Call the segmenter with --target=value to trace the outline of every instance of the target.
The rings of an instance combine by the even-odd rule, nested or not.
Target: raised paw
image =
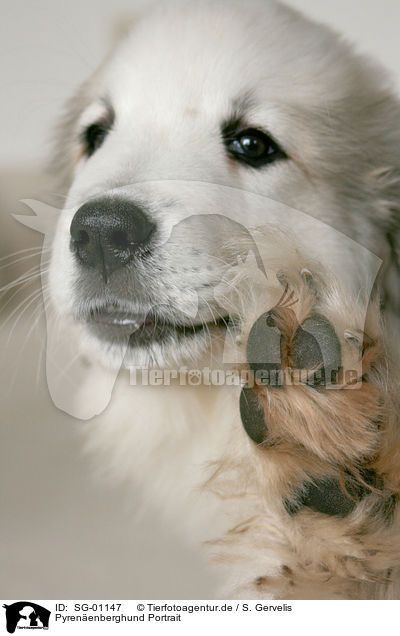
[[[376,382],[368,382],[368,370],[373,369],[383,350],[374,335],[374,329],[363,345],[348,338],[349,329],[354,333],[355,325],[351,318],[351,312],[340,305],[332,305],[329,293],[325,298],[305,283],[290,290],[287,280],[284,291],[280,299],[272,309],[259,315],[249,329],[246,345],[246,356],[249,369],[252,374],[254,395],[246,404],[242,393],[241,404],[241,416],[245,430],[253,440],[264,441],[266,422],[268,422],[269,438],[293,445],[299,445],[322,459],[346,466],[348,461],[362,461],[376,452],[379,440],[379,430],[382,417],[382,402]],[[264,423],[260,415],[259,403],[264,408]]]

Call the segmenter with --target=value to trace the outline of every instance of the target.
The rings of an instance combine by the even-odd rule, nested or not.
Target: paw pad
[[[316,386],[325,385],[331,383],[331,375],[333,371],[337,371],[341,364],[341,349],[339,340],[334,329],[328,320],[323,316],[319,314],[314,314],[305,320],[299,327],[294,336],[291,347],[291,356],[292,368],[299,369],[316,370],[308,376],[307,383],[311,386]]]
[[[286,366],[294,370],[307,372],[307,385],[315,387],[330,384],[333,371],[337,371],[341,364],[341,348],[339,340],[333,327],[325,317],[319,314],[312,315],[298,325],[294,312],[286,308],[278,315],[272,310],[261,315],[253,325],[247,341],[247,358],[249,366],[253,373],[258,373],[259,380],[263,385],[282,386],[282,377],[278,374],[279,370]],[[288,334],[282,334],[283,324],[289,324],[291,328],[295,327],[293,338],[288,343]]]
[[[282,363],[282,350],[283,338],[275,315],[272,310],[261,315],[253,325],[248,338],[246,351],[248,363],[250,368],[254,373],[259,372],[272,372],[280,370]],[[270,384],[269,379],[269,373],[265,373],[264,384]]]
[[[364,497],[372,492],[371,487],[375,489],[382,490],[383,486],[383,480],[373,470],[365,469],[361,472],[361,476],[364,483],[358,481],[351,475],[347,473],[344,479],[344,489],[338,478],[331,476],[313,479],[313,482],[308,482],[303,485],[292,500],[284,499],[283,502],[286,510],[292,516],[305,507],[324,515],[346,517]],[[387,518],[385,507],[389,500],[382,501],[382,511]]]
[[[265,441],[267,434],[267,426],[265,421],[264,410],[257,397],[256,393],[249,387],[244,387],[241,392],[240,399],[240,413],[243,426],[248,435],[256,444],[260,444]]]

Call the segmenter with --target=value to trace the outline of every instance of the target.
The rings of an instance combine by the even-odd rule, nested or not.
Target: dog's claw
[[[313,288],[314,286],[314,277],[312,273],[309,269],[305,268],[303,268],[300,274],[303,280],[306,284],[308,287]]]
[[[260,444],[265,441],[267,433],[267,427],[264,416],[264,411],[259,401],[255,392],[249,387],[244,387],[241,392],[240,399],[240,413],[243,426],[248,435],[256,444]]]
[[[352,345],[356,347],[357,349],[362,350],[364,335],[364,333],[360,330],[346,330],[344,333],[344,338],[347,343]]]

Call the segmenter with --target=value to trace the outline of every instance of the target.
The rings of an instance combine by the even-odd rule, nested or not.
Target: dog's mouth
[[[145,346],[153,342],[161,343],[173,339],[178,340],[193,337],[203,332],[209,333],[212,329],[228,329],[229,316],[217,317],[210,321],[177,322],[169,320],[162,313],[151,312],[144,314],[130,312],[107,306],[99,309],[91,310],[85,321],[94,335],[103,340],[116,343],[128,340],[130,347]]]

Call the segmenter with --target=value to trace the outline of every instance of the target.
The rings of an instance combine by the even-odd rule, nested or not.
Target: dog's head
[[[309,21],[291,9],[267,0],[192,0],[163,3],[139,19],[123,41],[72,101],[58,141],[57,168],[65,174],[70,186],[65,208],[59,221],[52,252],[50,283],[56,307],[82,323],[87,339],[115,359],[122,353],[129,338],[129,362],[163,365],[197,359],[219,343],[230,318],[213,292],[237,256],[225,246],[251,237],[251,229],[268,225],[294,236],[302,250],[356,286],[361,284],[366,264],[355,260],[348,243],[340,240],[340,231],[387,261],[396,244],[396,212],[400,109],[380,69],[352,53],[348,46],[327,28]],[[304,218],[321,220],[315,225]]]

